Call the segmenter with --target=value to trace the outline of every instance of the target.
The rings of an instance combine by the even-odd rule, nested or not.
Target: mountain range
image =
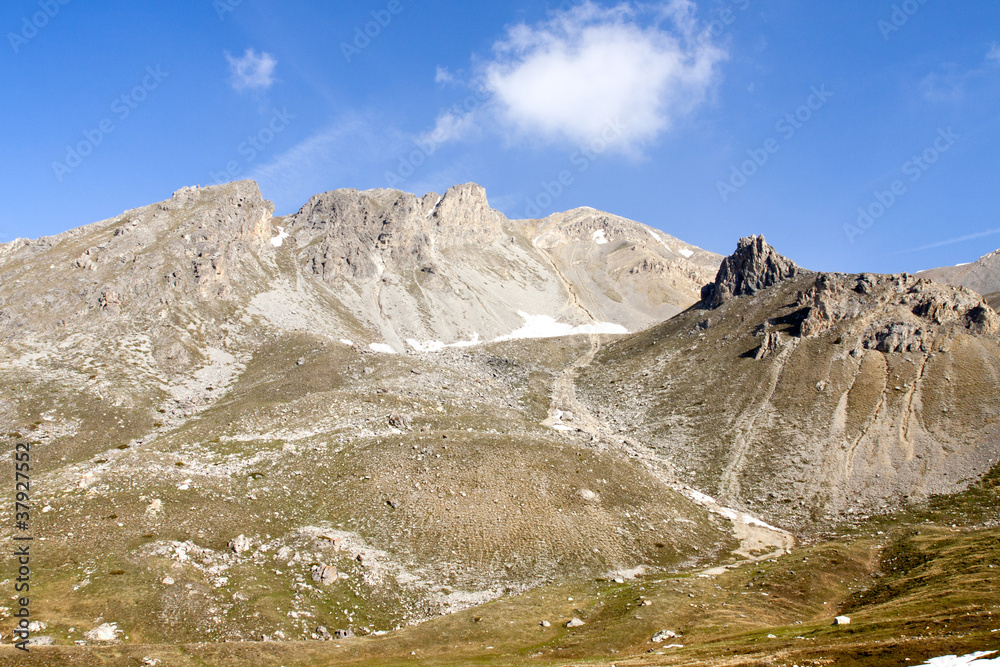
[[[990,648],[998,525],[995,483],[1000,452],[1000,261],[996,252],[970,265],[902,275],[818,273],[798,266],[756,235],[743,238],[726,258],[634,221],[585,207],[535,220],[508,220],[474,183],[420,196],[393,190],[337,190],[314,196],[295,214],[279,217],[252,180],[183,189],[164,201],[51,237],[0,244],[0,434],[31,447],[34,555],[32,659],[39,664],[387,664],[419,659],[435,664],[563,664],[584,659],[627,664],[707,664],[732,645],[753,665],[768,655],[820,660],[794,638],[804,622],[830,656],[865,653],[878,665],[891,618],[891,636],[925,659],[936,651]],[[849,638],[830,629],[836,610],[858,617]],[[945,614],[963,633],[929,631]],[[4,648],[0,665],[24,658]],[[917,623],[928,632],[906,643]]]

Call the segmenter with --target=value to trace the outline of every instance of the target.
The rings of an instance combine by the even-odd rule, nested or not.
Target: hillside
[[[707,301],[660,325],[607,346],[581,378],[581,394],[613,431],[625,428],[648,456],[670,463],[678,479],[784,526],[830,525],[904,507],[937,494],[957,492],[989,471],[1000,459],[1000,418],[996,408],[1000,394],[1000,319],[977,293],[908,276],[818,274],[798,269],[758,238],[756,243],[741,243],[736,255],[725,260],[717,282],[705,289]]]

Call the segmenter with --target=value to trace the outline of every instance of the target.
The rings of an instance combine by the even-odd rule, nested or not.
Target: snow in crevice
[[[647,228],[647,232],[668,251],[674,254],[675,252],[659,234],[653,228]],[[694,251],[686,248],[680,248],[676,253],[689,260],[694,254]]]
[[[284,227],[278,225],[279,235],[271,239],[271,244],[275,247],[282,247],[284,240],[291,235],[285,231]]]
[[[714,509],[717,513],[733,522],[740,522],[781,533],[786,533],[781,529],[777,528],[753,516],[721,505],[713,498],[694,489],[684,489],[685,494],[700,505]]]
[[[607,244],[609,241],[606,235],[605,230],[600,229],[593,232],[593,240],[595,244],[602,245]]]
[[[444,198],[442,194],[437,201],[431,209],[426,215],[426,218],[430,219]]]
[[[560,322],[547,315],[534,315],[519,311],[518,313],[525,321],[524,325],[510,333],[487,341],[482,340],[477,332],[470,340],[445,343],[438,341],[420,341],[413,338],[406,338],[406,344],[416,352],[437,352],[450,348],[466,348],[480,345],[486,342],[501,342],[526,339],[551,338],[576,335],[597,334],[624,335],[630,332],[621,325],[609,322],[598,322],[581,325],[576,325]],[[372,343],[368,345],[372,351],[388,354],[398,354],[397,350],[385,343]]]

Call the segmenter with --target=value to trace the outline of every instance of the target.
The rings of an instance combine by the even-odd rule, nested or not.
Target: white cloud
[[[446,143],[467,138],[473,134],[477,129],[475,122],[476,117],[474,113],[462,114],[448,111],[438,116],[434,129],[420,136],[417,140],[418,145],[429,147],[432,153],[439,146]]]
[[[703,103],[718,76],[717,65],[727,56],[695,18],[695,4],[690,0],[673,0],[652,6],[624,3],[608,10],[588,1],[570,10],[554,13],[549,20],[533,26],[519,24],[509,29],[506,36],[494,45],[493,59],[482,67],[483,85],[492,95],[499,124],[524,136],[551,141],[589,142],[605,134],[609,126],[620,125],[622,129],[617,148],[628,151],[651,141],[670,128],[675,120]]]
[[[1000,228],[997,228],[958,237],[955,237],[926,245],[905,250],[900,253],[905,253],[922,251],[932,249],[964,242],[993,235],[1000,234]]]
[[[1000,45],[994,44],[991,49],[988,53],[986,57],[988,61],[991,61],[999,65],[1000,65]]]
[[[436,83],[443,84],[450,83],[454,81],[454,76],[452,75],[447,67],[438,66],[436,69],[435,80]]]
[[[231,84],[235,90],[240,91],[248,89],[268,89],[274,82],[274,71],[278,61],[270,54],[265,52],[258,54],[252,49],[247,49],[242,57],[237,58],[228,53],[224,54],[230,65]]]
[[[966,73],[960,72],[953,67],[949,67],[927,75],[921,80],[919,88],[921,93],[926,100],[933,102],[949,102],[958,103],[964,99],[966,82],[968,78],[977,72]]]

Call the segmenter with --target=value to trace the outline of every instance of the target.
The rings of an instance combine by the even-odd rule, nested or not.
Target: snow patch
[[[354,346],[354,342],[350,340],[346,339],[340,339],[340,341],[339,342],[345,345],[353,347]]]
[[[496,338],[493,342],[500,342],[514,340],[536,338],[548,338],[584,334],[625,334],[629,333],[626,328],[618,324],[603,322],[574,326],[570,324],[558,322],[552,317],[545,315],[532,315],[518,310],[518,314],[526,321],[523,326],[509,334]]]
[[[651,228],[646,227],[646,230],[652,238],[661,244],[665,248],[670,252],[673,253],[673,251],[667,243]]]
[[[973,665],[977,667],[1000,666],[1000,658],[981,659],[985,657],[996,653],[996,651],[985,651],[974,653],[959,657],[954,655],[943,656],[931,659],[919,667],[958,667],[966,665]]]
[[[391,354],[396,354],[396,350],[391,346],[387,344],[383,343],[370,343],[369,348],[373,351],[378,353]]]
[[[693,489],[684,489],[686,495],[699,504],[705,506],[731,521],[735,523],[740,522],[748,525],[752,525],[782,533],[786,532],[748,514],[725,507],[720,504],[713,498],[705,494]]]
[[[467,341],[459,341],[454,343],[448,344],[438,341],[421,342],[411,338],[405,340],[416,352],[438,352],[448,348],[462,348],[475,346],[481,344],[481,340],[478,333],[475,333],[472,339]]]
[[[606,236],[605,230],[601,229],[593,232],[593,240],[596,244],[600,245],[607,244],[609,241]]]
[[[646,227],[646,231],[667,250],[672,253],[675,252],[654,229]],[[680,248],[676,253],[689,260],[694,255],[694,251],[684,248]]]
[[[271,239],[271,244],[275,247],[282,247],[284,240],[290,236],[285,230],[283,226],[278,226],[279,234],[278,236]]]

